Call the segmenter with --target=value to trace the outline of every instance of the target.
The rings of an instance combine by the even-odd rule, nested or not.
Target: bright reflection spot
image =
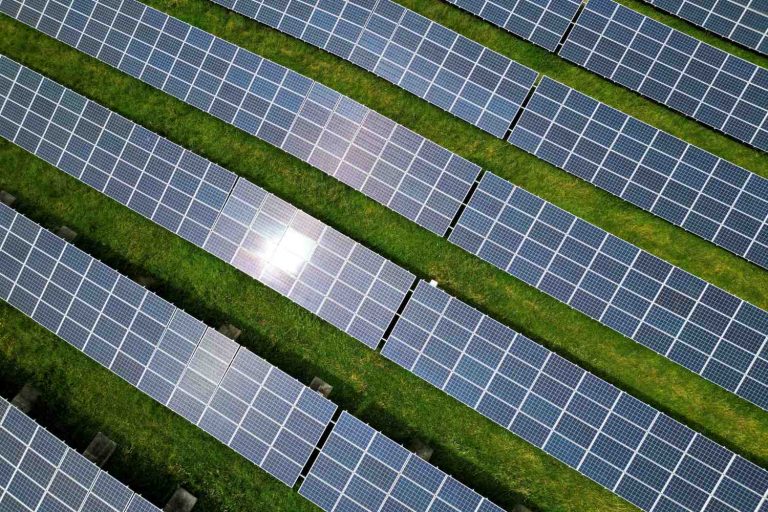
[[[294,276],[298,274],[304,263],[308,261],[317,245],[315,241],[291,228],[288,228],[277,244],[271,244],[273,248],[267,258],[268,263]]]

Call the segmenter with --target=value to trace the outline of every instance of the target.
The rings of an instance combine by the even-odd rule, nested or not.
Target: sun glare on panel
[[[291,228],[288,228],[281,238],[268,258],[268,263],[292,275],[297,275],[304,263],[308,261],[312,255],[317,244],[314,240],[306,236]]]

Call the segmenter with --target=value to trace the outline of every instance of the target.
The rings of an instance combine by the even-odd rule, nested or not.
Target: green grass
[[[333,400],[398,441],[420,436],[437,447],[434,463],[507,508],[521,500],[541,511],[629,510],[633,507],[416,378],[261,285],[10,144],[0,142],[0,187],[19,197],[19,210],[49,227],[66,223],[81,234],[80,247],[125,273],[155,277],[159,294],[214,326],[226,320],[244,328],[242,343],[306,383],[317,374],[335,385]],[[425,278],[435,278],[448,291],[765,467],[768,462],[768,414],[497,270],[276,149],[131,78],[7,18],[0,18],[0,51],[253,181]],[[45,388],[52,424],[82,447],[94,430],[104,430],[130,448],[110,468],[130,485],[159,502],[179,481],[201,495],[200,510],[310,510],[308,504],[191,426],[136,392],[6,306],[0,308],[0,390],[5,397],[29,378]],[[469,159],[613,233],[764,308],[768,307],[768,274],[757,267],[581,181],[474,128],[390,84],[317,49],[201,0],[183,2],[154,0],[148,3],[337,89]],[[502,53],[764,176],[768,176],[766,156],[593,75],[437,0],[402,0],[404,4]],[[717,40],[718,45],[744,54],[763,66],[767,60]],[[668,16],[657,16],[699,36],[704,33]]]

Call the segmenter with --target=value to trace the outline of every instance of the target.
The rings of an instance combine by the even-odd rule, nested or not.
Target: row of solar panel
[[[300,490],[301,494],[324,510],[330,512],[422,511],[427,512],[504,512],[499,507],[348,413],[343,412],[322,448]]]
[[[0,60],[0,98],[4,99],[0,113],[0,134],[67,173],[233,265],[373,348],[378,344],[415,279],[412,274],[271,194],[200,157],[3,56]]]
[[[385,354],[395,360],[422,376],[428,376],[428,380],[451,393],[455,396],[493,418],[506,427],[510,429],[510,424],[504,421],[505,416],[510,422],[515,414],[510,407],[515,408],[515,399],[514,388],[499,377],[493,386],[489,385],[494,376],[489,374],[488,368],[502,368],[501,358],[494,364],[494,357],[499,357],[498,350],[496,356],[493,355],[493,351],[491,345],[482,346],[481,344],[473,343],[473,347],[478,345],[480,351],[486,355],[481,357],[480,353],[476,353],[466,347],[465,352],[475,354],[461,363],[456,361],[454,366],[450,363],[446,363],[445,354],[439,355],[439,347],[444,345],[435,344],[438,349],[430,348],[426,353],[434,357],[434,361],[439,361],[446,364],[441,370],[440,364],[434,364],[430,365],[430,358],[424,358],[422,362],[417,365],[403,362],[402,356],[393,355],[393,353],[398,351],[398,341],[404,346],[407,345],[411,347],[420,347],[424,337],[424,332],[420,333],[419,329],[423,327],[426,333],[433,333],[437,337],[442,337],[447,340],[449,344],[461,343],[461,341],[465,336],[457,326],[468,325],[467,322],[471,324],[473,316],[477,317],[478,313],[470,310],[454,299],[456,307],[452,308],[446,309],[446,314],[452,319],[444,321],[438,319],[422,318],[419,307],[419,303],[430,303],[427,299],[423,298],[425,288],[429,292],[422,281],[417,289],[412,299],[407,302],[407,305],[402,319],[396,323],[392,336],[385,346]],[[600,482],[631,500],[638,503],[646,503],[640,498],[649,492],[644,485],[646,484],[635,483],[635,480],[628,477],[624,484],[618,487],[618,481],[613,483],[616,485],[609,485],[607,479]],[[307,491],[308,495],[314,496],[315,500],[320,501],[324,503],[329,501],[332,497],[346,492],[346,487],[337,485],[335,480],[331,481],[327,481],[328,477],[323,477],[321,482],[315,482],[313,485],[315,489]],[[504,331],[505,328],[499,324],[494,324],[489,318],[483,321],[483,328],[476,326],[472,328],[470,332],[477,332],[479,337],[486,336],[493,339],[493,343],[501,344],[503,347],[505,342],[497,339],[509,339],[509,331]],[[265,193],[251,186],[241,193],[233,193],[227,205],[240,203],[230,201],[239,198],[246,200],[258,205],[263,204]],[[743,485],[731,483],[731,481],[740,481],[735,475],[732,479],[726,480],[726,487],[718,491],[718,500],[728,503],[735,500],[729,492],[740,493],[746,492],[742,490]],[[674,270],[680,274],[676,279],[669,280],[670,286],[676,287],[683,292],[690,289],[683,286],[695,287],[697,283],[704,283],[691,276],[680,271]],[[546,213],[540,212],[538,217],[543,221],[552,223],[557,226],[561,226],[557,222],[558,217],[563,222],[563,218],[557,216],[565,214],[557,210],[551,205],[543,205],[543,201],[537,207],[546,209]],[[544,426],[553,421],[552,410],[553,405],[542,402],[541,405],[545,410],[549,406],[549,416],[531,412],[530,420],[533,426],[539,428],[539,431],[546,427],[537,426],[536,421],[540,421]],[[569,231],[575,235],[580,232],[579,237],[585,241],[594,244],[594,240],[589,239],[590,232],[594,237],[597,231],[597,229],[578,220],[580,224]],[[719,301],[724,300],[722,292],[718,295],[718,290],[713,288],[706,292],[707,299],[703,298],[701,300],[703,304],[707,304],[716,308],[721,307]],[[241,206],[232,209],[232,217],[224,213],[220,216],[220,220],[225,219],[237,219],[244,215],[246,219],[251,217],[252,212],[245,208]],[[554,404],[559,404],[558,400],[547,394],[547,390],[541,390],[536,393],[539,398],[532,396],[532,400],[531,404],[526,406],[524,410],[529,411],[540,398],[552,399]],[[642,258],[645,262],[644,265],[637,267],[642,271],[648,271],[655,264],[661,264],[660,260],[646,259],[651,257],[648,255]],[[633,470],[629,473],[642,482],[646,482],[653,488],[654,484],[647,481],[650,477],[638,470]],[[473,198],[478,197],[482,197],[486,192],[486,187],[484,184],[489,177],[497,179],[488,173],[481,183],[479,191]],[[285,260],[288,266],[292,265],[295,260],[293,256],[287,258],[285,254],[294,254],[297,256],[304,253],[292,251],[283,254],[281,260]],[[566,457],[554,448],[555,444],[554,440],[552,446],[548,447],[546,442],[541,444],[544,448],[557,456]],[[579,467],[580,471],[597,480],[596,473],[590,473],[591,470],[586,467]],[[613,469],[619,467],[613,462],[612,455],[606,455],[602,460],[610,464],[614,464]],[[517,379],[516,373],[503,373],[507,370],[500,370],[507,380],[510,378]],[[340,507],[350,506],[344,504],[348,502],[338,496],[334,503],[338,503]],[[367,489],[365,482],[360,482],[361,487],[352,486],[348,489]],[[542,201],[533,196],[526,195],[522,196],[529,201]],[[487,387],[489,393],[488,396],[480,396],[482,393],[477,394],[479,389],[481,391]],[[759,484],[752,484],[752,476],[745,482],[741,482],[748,487]],[[440,377],[431,377],[434,375],[440,375],[442,372],[445,381],[442,385],[438,382]],[[551,381],[544,379],[538,385],[538,389],[545,386]],[[557,393],[563,389],[553,384],[552,389],[552,393]],[[297,248],[301,248],[305,246],[301,243],[295,244],[291,242],[290,247]],[[271,208],[272,214],[280,217],[279,212],[279,208]],[[623,442],[628,443],[624,446],[631,446],[631,442],[620,437],[619,442]],[[406,354],[405,357],[409,357],[413,358],[413,354],[409,355],[401,347],[399,351]],[[607,245],[621,244],[620,240],[616,239]],[[260,251],[259,244],[255,244],[252,249],[256,252]],[[435,322],[437,326],[433,328],[429,328],[429,321]],[[457,377],[453,378],[449,375],[451,371],[457,372]],[[565,429],[561,435],[568,439],[573,439],[573,437],[567,437]],[[536,444],[537,437],[527,438]],[[535,382],[540,382],[535,379],[528,383],[533,386]],[[561,446],[570,447],[564,440]],[[523,396],[529,394],[527,390],[523,390]],[[571,454],[567,460],[570,461],[574,460]],[[489,379],[485,384],[481,387],[484,379]],[[185,409],[181,407],[177,409],[184,413]],[[522,415],[520,421],[528,421]],[[677,497],[673,497],[674,500],[682,500],[682,498]],[[618,245],[616,247],[631,247],[626,244],[624,246]],[[643,422],[637,421],[637,425],[642,425]],[[595,461],[595,464],[600,465],[601,461]],[[487,367],[483,367],[482,362],[486,363]],[[227,211],[228,205],[222,210]],[[608,251],[607,254],[617,255]],[[505,388],[511,394],[506,394]],[[629,488],[637,490],[631,492]],[[425,371],[420,368],[429,368]],[[552,376],[557,380],[557,375]],[[677,496],[674,493],[669,496]],[[248,183],[242,181],[238,183]],[[457,325],[452,325],[453,321]],[[452,355],[448,353],[448,358]],[[527,207],[531,208],[530,203]],[[699,489],[703,488],[700,484]],[[725,346],[727,342],[722,343]],[[515,363],[510,360],[509,363]],[[582,415],[587,414],[579,412]],[[352,500],[358,500],[353,497]],[[474,360],[477,355],[478,359]],[[578,451],[575,447],[573,450]],[[439,312],[443,312],[442,308]],[[551,358],[556,356],[548,356]],[[667,501],[662,502],[667,504]],[[298,260],[300,264],[300,258]]]
[[[758,176],[555,82],[545,77],[509,138],[510,142],[626,200],[768,269],[768,181]],[[302,112],[291,128],[303,140],[316,141],[323,149],[311,151],[308,146],[274,143],[438,234],[444,234],[480,170],[472,164],[319,84],[301,88],[281,89],[275,84],[310,83],[309,79],[285,70],[207,34],[203,36],[175,19],[163,27],[169,33],[158,36],[151,54],[146,50],[140,76],[174,95],[174,69],[185,69],[190,76],[214,78],[206,72],[216,60],[224,70],[224,62],[209,54],[196,70],[185,48],[194,48],[195,39],[209,40],[213,55],[236,55],[226,76],[237,80],[210,89],[224,105],[248,104],[248,94],[227,99],[234,83],[257,92],[266,86],[270,93],[259,99],[267,113],[267,98],[275,101],[268,111],[285,114],[278,97],[292,97],[293,109]],[[100,57],[124,69],[133,48],[148,45],[138,34],[155,29],[134,19],[137,29],[124,58],[110,60],[110,41],[105,24],[115,13],[105,17],[94,8],[94,18],[85,29],[100,33],[107,42],[100,51]],[[33,16],[28,8],[17,9],[11,2],[1,7],[45,31],[48,14]],[[195,222],[173,215],[169,222],[182,222],[179,228],[188,239],[198,239],[202,230]],[[243,54],[262,62],[254,79],[240,67]],[[144,15],[146,23],[161,25],[150,20],[161,15],[150,9],[145,14],[133,5],[134,16]],[[171,77],[152,82],[151,76],[172,65]],[[374,169],[368,178],[343,162],[359,164],[358,169]],[[349,120],[349,111],[359,112],[352,117],[364,124],[357,130]],[[197,208],[191,212],[199,217],[211,211]],[[191,45],[184,45],[176,37],[186,35]],[[51,1],[45,9],[54,11],[59,4]],[[224,119],[239,127],[238,117]],[[185,100],[197,106],[190,92]],[[168,216],[168,209],[162,208],[156,214]],[[75,44],[82,45],[93,38],[87,37]],[[168,64],[156,68],[159,58]],[[334,134],[322,132],[326,124]],[[128,37],[124,32],[109,32]],[[343,141],[354,139],[352,146]],[[298,93],[307,93],[302,101]]]
[[[671,266],[487,172],[448,239],[458,245],[597,320],[729,390],[766,408],[766,370],[767,313],[733,296]],[[410,273],[327,228],[276,198],[267,201],[265,192],[242,181],[202,247],[257,278],[372,347],[377,345],[415,278]],[[7,59],[4,87],[14,99],[6,101],[0,116],[12,140],[44,157],[50,139],[46,118],[34,113],[32,106],[40,88],[45,79]],[[52,159],[60,167],[73,150],[57,146]],[[114,150],[103,173],[110,174],[123,156]],[[101,164],[102,152],[89,152],[87,171]],[[670,274],[680,275],[687,286],[665,282]],[[79,175],[82,161],[74,174],[89,183],[84,171]],[[81,144],[84,139],[74,136],[67,144]],[[23,105],[6,116],[6,109]],[[111,195],[126,205],[125,197]],[[348,257],[352,262],[348,270],[344,263]],[[36,110],[50,113],[52,107]],[[709,294],[719,299],[706,300]]]
[[[333,404],[248,351],[137,284],[3,205],[0,209],[0,297],[73,346],[150,396],[183,416],[288,485],[295,483],[336,409]]]
[[[4,205],[0,204],[0,297],[120,377],[196,425],[288,486],[294,486],[333,418],[337,406],[236,343]],[[445,505],[458,512],[501,512],[500,508],[381,434],[345,413],[334,427],[300,492],[326,510],[350,510],[349,500],[364,500],[367,505],[377,499],[391,507],[431,503],[429,510],[444,510]],[[0,489],[5,475],[13,478],[9,487],[33,511],[43,498],[35,483],[37,474],[15,477],[12,466],[27,467],[28,459],[14,456],[15,444],[7,443],[0,430]],[[366,444],[367,454],[359,456],[354,448],[347,449],[344,443],[358,443],[365,435],[376,439]],[[122,504],[121,496],[104,494],[95,487],[91,490],[101,499]],[[359,457],[351,468],[328,471],[328,464],[346,464],[355,457]],[[380,486],[384,478],[392,478],[392,486]],[[32,471],[46,473],[38,464]],[[317,480],[328,483],[328,488],[318,485]],[[70,485],[61,492],[76,491]],[[3,457],[8,458],[10,466],[3,464]],[[334,492],[339,499],[329,501]],[[435,479],[443,485],[434,488]]]
[[[577,310],[734,393],[768,410],[768,313],[642,250],[490,173],[486,173],[450,236],[450,241]]]
[[[768,269],[768,180],[747,171],[548,78],[544,77],[525,107],[519,122],[513,123],[514,114],[521,109],[510,110],[507,122],[494,133],[502,139],[512,126],[509,142],[579,177],[763,267]],[[441,72],[429,75],[433,87],[444,85],[443,76],[460,77],[471,83],[474,74],[471,62],[482,67],[489,50],[387,0],[376,0],[362,6],[353,1],[311,4],[301,0],[213,0],[218,3],[356,63],[400,85],[408,73],[391,76],[390,58],[416,68],[424,58],[394,57],[390,54],[404,45],[414,51],[434,53],[435,44],[443,48],[432,65]],[[413,40],[404,39],[417,19],[422,21],[424,37]],[[533,88],[534,74],[519,95],[517,106]],[[504,79],[498,76],[487,83],[504,88]],[[502,64],[493,69],[510,66],[509,59],[493,54]],[[454,78],[458,92],[468,89],[468,85]],[[748,93],[745,98],[768,97],[768,91],[758,94]],[[728,81],[732,94],[739,95],[739,87]],[[379,46],[365,42],[371,38],[383,39]],[[374,50],[377,59],[360,56]],[[451,104],[437,104],[452,112]],[[496,5],[485,2],[489,10]],[[412,92],[423,98],[421,90]]]
[[[591,0],[577,19],[571,32],[565,35],[581,3],[574,0],[557,0],[544,3],[519,0],[511,2],[452,0],[456,4],[553,51],[565,36],[561,56],[760,149],[768,150],[768,70],[697,40],[610,0]],[[390,0],[342,1],[335,3],[317,3],[304,0],[211,0],[222,5],[326,50],[363,67],[498,137],[504,138],[539,74]]]
[[[384,346],[382,354],[453,397],[644,510],[665,511],[734,510],[748,512],[760,511],[768,485],[768,472],[723,448],[672,419],[446,293],[421,281]]]
[[[610,0],[590,0],[587,4],[559,52],[560,56],[759,149],[768,152],[768,70],[727,53]]]
[[[115,479],[40,426],[32,419],[0,397],[0,509],[7,512],[50,511],[66,512],[89,511],[118,512],[161,512],[159,509]]]
[[[574,0],[550,0],[546,2],[536,2],[529,0],[514,0],[510,2],[498,0],[446,0],[449,2],[493,24],[549,50],[554,51],[565,36],[582,2]],[[724,37],[764,54],[768,54],[768,11],[759,0],[736,1],[732,0],[645,0],[646,2]]]
[[[217,3],[346,59],[428,101],[499,138],[504,138],[520,108],[538,76],[537,72],[516,62],[389,0],[326,2],[314,2],[303,0],[212,0]]]
[[[728,250],[768,270],[768,180],[642,122],[556,81],[546,77],[537,87],[509,138],[509,142],[598,187]]]
[[[73,0],[19,3],[15,0],[2,0],[0,10],[139,79],[276,146],[303,160],[439,235],[444,234],[480,171],[476,166],[356,102],[305,77],[133,0],[117,2],[77,2]]]
[[[761,0],[645,0],[646,2],[717,34],[768,56],[768,9]]]

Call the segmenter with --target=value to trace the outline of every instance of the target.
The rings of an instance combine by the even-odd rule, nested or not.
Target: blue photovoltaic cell
[[[335,405],[239,345],[44,229],[4,205],[0,206],[0,297],[25,314],[131,384],[210,434],[289,486],[294,485],[335,412]]]
[[[217,3],[330,52],[362,67],[474,125],[500,138],[504,137],[538,75],[535,71],[516,62],[389,0],[341,0],[337,2],[318,2],[298,0],[211,0]]]
[[[643,209],[651,212],[767,269],[768,266],[768,180],[642,122],[551,79],[545,78],[537,88],[509,139],[511,143]]]
[[[36,511],[76,512],[80,511],[119,512],[161,512],[159,509],[115,479],[40,426],[31,418],[0,397],[0,510],[11,512]]]
[[[240,179],[205,245],[205,249],[299,304],[372,348],[376,348],[415,280],[416,276],[275,196],[244,180]]]
[[[2,12],[186,102],[286,151],[439,235],[444,235],[480,171],[478,167],[360,104],[314,81],[136,1],[106,2],[49,1],[42,4],[32,1],[3,0],[0,6]]]
[[[203,244],[235,183],[235,175],[187,150],[4,56],[0,55],[0,135],[133,210],[199,246]]]
[[[13,74],[17,81],[0,112],[1,125],[12,132],[8,137],[21,146],[170,230],[187,236],[190,240],[313,312],[372,348],[377,346],[415,278],[412,274],[260,188],[135,124],[119,118],[128,131],[142,134],[140,140],[154,141],[147,152],[127,142],[115,149],[111,145],[117,138],[104,129],[101,136],[90,137],[99,143],[86,145],[89,156],[80,161],[78,147],[85,144],[78,134],[87,134],[81,123],[58,125],[37,114],[27,114],[20,127],[13,121],[17,100],[35,105],[44,100],[39,91],[34,93],[18,82],[30,85],[41,79],[39,89],[63,91],[60,103],[68,103],[67,98],[83,98],[7,58],[0,56],[0,77]],[[208,181],[227,184],[223,190],[191,178],[182,168],[205,171],[222,179]],[[48,124],[40,142],[29,146],[32,115],[40,122]],[[181,221],[181,216],[162,206],[163,202],[173,205],[185,198],[186,202],[177,209],[202,222]],[[50,158],[45,146],[48,140],[67,139],[55,158]],[[87,102],[87,109],[103,112],[106,119],[118,119],[117,115],[92,102]],[[201,202],[192,204],[182,189],[214,206],[214,210]],[[159,207],[151,201],[152,197],[163,197]],[[176,166],[163,159],[167,154],[178,155],[169,158]],[[41,114],[57,114],[49,109]],[[102,145],[112,152],[100,151]],[[73,174],[73,167],[82,171]]]
[[[559,53],[563,57],[744,142],[768,152],[768,69],[762,68],[707,44],[610,0],[590,0],[581,14]]]
[[[642,250],[490,173],[486,173],[450,236],[450,241],[577,310],[734,393],[768,410],[768,313]]]
[[[495,25],[545,48],[550,51],[555,51],[570,25],[582,2],[574,0],[546,0],[542,1],[528,0],[447,0],[449,2]]]
[[[385,511],[456,512],[504,512],[500,508],[435,467],[344,411],[321,450],[300,490],[301,494],[327,512],[342,511],[372,512]]]
[[[480,413],[644,510],[652,512],[721,510],[751,512],[762,511],[768,486],[768,472],[690,429],[444,292],[421,281],[383,349],[384,355]],[[327,487],[314,484],[321,499],[333,495]],[[360,451],[336,449],[344,453]],[[352,463],[359,459],[349,456]]]
[[[692,23],[733,41],[764,54],[768,54],[768,7],[763,0],[645,0],[654,6],[676,15]]]

